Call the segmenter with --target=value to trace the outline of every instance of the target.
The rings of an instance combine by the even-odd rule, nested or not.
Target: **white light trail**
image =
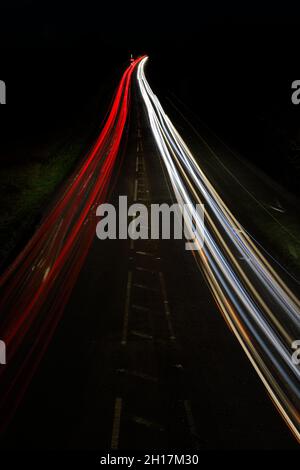
[[[278,409],[300,443],[300,369],[292,360],[292,342],[300,338],[300,304],[299,300],[280,277],[228,208],[199,166],[196,160],[164,111],[160,103],[147,82],[144,71],[147,58],[143,58],[138,67],[138,83],[147,111],[152,132],[169,177],[177,201],[182,207],[186,204],[204,204],[206,209],[205,214],[205,227],[200,219],[195,220],[195,227],[190,226],[191,239],[195,235],[199,243],[199,248],[195,257],[206,278],[220,310],[239,341]]]

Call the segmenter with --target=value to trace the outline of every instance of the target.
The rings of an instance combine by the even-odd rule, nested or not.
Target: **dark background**
[[[57,131],[85,121],[91,113],[99,112],[99,126],[122,71],[128,62],[131,51],[135,55],[146,53],[150,56],[148,76],[150,83],[162,100],[171,91],[188,105],[226,141],[292,191],[299,194],[298,183],[299,158],[298,149],[300,108],[291,103],[291,82],[299,78],[299,6],[293,5],[256,4],[213,2],[143,2],[139,3],[127,2],[114,3],[94,2],[58,2],[19,0],[1,5],[0,51],[1,55],[0,79],[5,80],[7,85],[7,105],[0,108],[0,158],[6,165],[8,159],[28,158],[22,150],[35,141],[43,142],[55,137]]]

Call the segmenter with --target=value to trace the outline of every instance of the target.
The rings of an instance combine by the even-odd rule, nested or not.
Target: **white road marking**
[[[132,416],[131,419],[137,424],[143,425],[150,428],[155,428],[160,431],[164,431],[164,427],[157,423],[151,421],[142,417],[138,416]]]
[[[153,336],[146,333],[141,332],[136,330],[131,330],[131,334],[138,337],[149,340],[153,340]]]
[[[111,445],[111,449],[116,450],[118,449],[119,443],[120,425],[122,406],[122,398],[116,398],[115,402],[114,415],[112,432]]]
[[[48,267],[45,271],[43,278],[43,283],[45,281],[50,271],[51,267]]]
[[[136,254],[145,256],[154,257],[155,257],[155,254],[149,252],[141,251],[136,251]],[[156,258],[159,259],[161,258]]]
[[[189,400],[184,400],[184,406],[186,414],[188,426],[190,431],[191,436],[196,437],[197,437],[197,431],[195,422],[194,417],[192,411],[191,404]]]

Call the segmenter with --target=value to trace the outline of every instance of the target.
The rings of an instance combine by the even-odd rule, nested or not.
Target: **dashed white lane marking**
[[[136,254],[144,256],[155,257],[155,254],[149,252],[141,251],[136,251]],[[158,257],[157,259],[159,259]]]
[[[184,406],[186,414],[188,426],[190,431],[191,436],[195,437],[194,438],[198,436],[197,431],[197,430],[194,418],[192,411],[191,404],[189,400],[184,400]]]
[[[176,339],[171,319],[171,315],[168,298],[167,297],[166,287],[165,284],[165,280],[162,272],[159,272],[159,277],[161,288],[163,300],[164,310],[166,318],[169,331],[170,338],[171,340],[175,340]]]
[[[117,450],[119,445],[120,425],[121,416],[122,408],[122,398],[116,398],[115,403],[114,412],[113,425],[112,432],[111,445],[111,449],[116,450]]]
[[[131,330],[131,334],[140,338],[149,340],[153,340],[153,336],[146,333],[135,330]]]
[[[124,317],[123,329],[121,345],[126,345],[127,343],[128,329],[129,316],[130,302],[131,293],[132,281],[132,271],[128,271],[128,276],[126,292],[125,306]]]
[[[48,275],[50,271],[51,267],[48,267],[45,272],[43,278],[43,282],[44,282]]]
[[[131,418],[134,423],[145,426],[149,428],[154,428],[160,431],[164,431],[165,430],[164,427],[157,423],[151,421],[142,417],[138,416],[132,416]]]

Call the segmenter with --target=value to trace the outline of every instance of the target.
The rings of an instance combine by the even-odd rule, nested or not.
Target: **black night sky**
[[[279,143],[271,149],[274,177],[281,177],[280,161],[286,149],[277,133],[298,133],[298,109],[290,103],[291,81],[297,77],[299,27],[296,7],[280,9],[273,4],[242,6],[219,3],[189,2],[187,7],[160,5],[156,2],[147,5],[121,2],[110,7],[102,2],[35,2],[30,0],[2,6],[1,47],[1,72],[8,85],[8,99],[11,107],[1,111],[2,146],[13,137],[23,142],[50,132],[52,127],[63,126],[78,116],[84,117],[87,106],[92,105],[95,96],[101,96],[101,85],[105,83],[113,89],[130,53],[135,55],[146,53],[150,55],[149,72],[153,84],[160,93],[171,91],[193,108],[200,117],[241,149],[250,158],[267,167],[271,142],[275,133]],[[286,180],[285,184],[296,190],[295,182]],[[257,159],[256,148],[264,146]],[[107,104],[104,97],[103,110]],[[15,111],[19,115],[16,122]]]

